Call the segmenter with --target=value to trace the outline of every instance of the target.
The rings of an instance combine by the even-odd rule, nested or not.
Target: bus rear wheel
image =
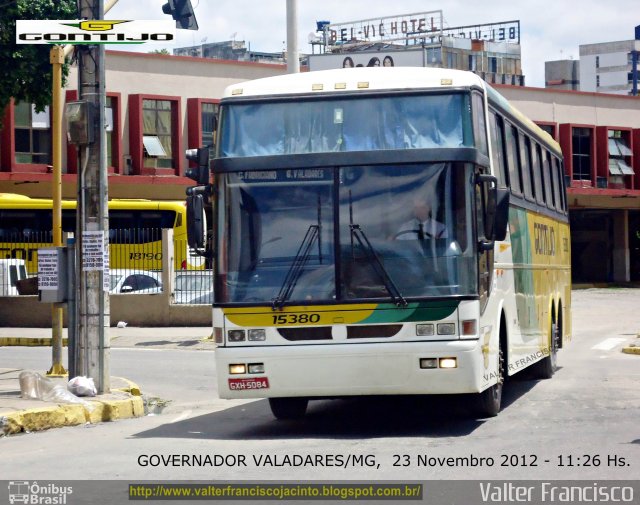
[[[501,345],[499,352],[498,367],[497,371],[498,377],[496,384],[488,388],[482,392],[475,395],[475,412],[482,417],[493,417],[497,416],[501,409],[501,404],[503,385],[505,379],[504,372],[504,357]]]
[[[559,345],[559,338],[560,332],[557,324],[554,321],[551,325],[550,331],[549,346],[547,354],[543,359],[533,365],[534,377],[541,379],[550,379],[554,374],[557,369],[557,353]]]
[[[308,404],[308,399],[304,398],[269,398],[269,404],[273,415],[278,419],[284,420],[297,419],[301,418],[305,415]]]

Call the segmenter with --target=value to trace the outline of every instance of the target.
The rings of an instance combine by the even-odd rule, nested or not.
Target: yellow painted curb
[[[129,393],[134,396],[138,397],[142,395],[139,386],[133,382],[125,378],[119,377],[113,377],[123,381],[127,383],[127,387],[119,388],[114,389],[114,391],[119,391]]]
[[[629,347],[624,347],[622,350],[623,353],[630,354],[640,355],[640,347],[635,347],[627,346]]]
[[[57,406],[17,411],[0,417],[0,434],[8,435],[23,432],[37,431],[68,426],[74,426],[87,423],[96,423],[144,416],[144,404],[141,396],[135,395],[126,398],[103,400],[96,399],[87,401],[94,407],[90,410],[79,404],[61,404]],[[131,387],[139,392],[139,388],[132,381],[127,381]]]
[[[38,337],[34,338],[26,337],[0,337],[0,347],[5,346],[52,346],[52,338],[48,337]],[[63,346],[68,346],[68,339],[63,337]]]

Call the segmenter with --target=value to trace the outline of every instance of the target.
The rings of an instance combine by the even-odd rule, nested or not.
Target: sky
[[[502,0],[451,0],[433,3],[422,0],[298,0],[298,49],[300,53],[312,53],[307,36],[316,29],[316,21],[327,20],[333,23],[342,23],[371,18],[443,10],[444,26],[452,27],[515,20],[520,20],[522,64],[527,86],[544,87],[544,62],[563,59],[579,59],[579,45],[583,44],[634,39],[634,26],[640,25],[640,3],[636,0],[530,0],[526,1]],[[170,52],[173,48],[234,39],[243,40],[255,51],[278,52],[286,48],[286,0],[191,0],[199,26],[199,31],[178,30],[175,46],[167,46]],[[106,15],[106,19],[171,19],[161,11],[166,0],[120,0]],[[149,51],[160,46],[145,46],[136,50]]]

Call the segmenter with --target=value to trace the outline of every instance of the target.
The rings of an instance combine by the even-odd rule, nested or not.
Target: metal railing
[[[165,267],[162,252],[162,229],[111,229],[109,233],[109,270],[111,294],[148,294],[163,292],[162,272]],[[0,229],[0,296],[18,296],[16,282],[27,277],[37,276],[37,248],[52,247],[51,232],[39,231],[8,232]],[[186,239],[174,239],[174,304],[212,304],[213,276],[204,259],[189,250]]]

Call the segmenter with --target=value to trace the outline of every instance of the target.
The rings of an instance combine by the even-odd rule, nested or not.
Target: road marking
[[[192,412],[191,410],[188,410],[184,412],[179,416],[173,420],[168,423],[176,423],[182,421],[186,419],[190,416]]]
[[[606,351],[611,350],[620,344],[627,340],[623,338],[608,338],[596,345],[591,348],[593,350],[604,350]]]

